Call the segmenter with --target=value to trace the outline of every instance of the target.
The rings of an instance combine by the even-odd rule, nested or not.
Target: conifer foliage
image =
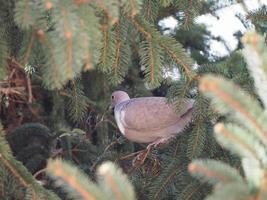
[[[30,1],[22,0],[15,3],[14,16],[15,24],[20,27],[23,33],[22,43],[18,58],[23,65],[32,64],[32,60],[37,56],[36,52],[40,53],[43,58],[38,68],[41,68],[44,84],[51,89],[60,89],[70,80],[78,76],[82,70],[87,70],[93,68],[96,64],[100,70],[109,74],[113,83],[117,84],[121,82],[130,63],[130,59],[132,43],[131,38],[140,38],[138,42],[137,50],[140,57],[140,64],[145,67],[146,81],[153,87],[159,86],[162,79],[162,68],[164,61],[163,53],[166,52],[181,68],[189,78],[193,78],[191,69],[192,61],[184,51],[182,47],[177,41],[173,42],[171,38],[163,38],[160,34],[145,16],[150,14],[143,14],[143,12],[153,12],[158,8],[151,7],[150,10],[142,10],[142,4],[147,3],[140,0],[124,1],[111,0],[111,1],[67,0],[59,1]],[[190,13],[201,4],[195,4],[193,0],[189,5],[173,1],[163,1],[159,3],[152,3],[164,7],[175,5],[185,13],[185,24],[192,23],[192,16]],[[148,17],[152,20],[153,16]]]
[[[152,200],[193,199],[266,199],[267,130],[266,119],[267,94],[266,26],[266,6],[247,14],[246,19],[253,23],[257,32],[249,32],[242,40],[244,49],[231,52],[228,57],[210,59],[208,52],[208,33],[203,26],[195,25],[195,18],[201,14],[214,13],[217,9],[237,3],[236,1],[169,0],[0,0],[0,121],[0,199],[85,199],[92,200],[105,199],[124,200],[145,199]],[[185,97],[195,99],[193,119],[181,134],[165,145],[153,149],[143,164],[139,165],[134,157],[144,146],[118,137],[119,130],[114,122],[114,118],[108,110],[111,92],[116,89],[126,90],[133,97],[156,94],[167,95],[169,102],[177,102],[176,98]],[[164,34],[163,28],[159,26],[159,20],[171,15],[178,20],[178,28],[169,34]],[[168,80],[165,73],[174,69],[179,72],[179,80]],[[178,111],[181,105],[176,103],[175,107]]]
[[[241,159],[244,178],[236,169],[218,161],[212,160],[197,160],[189,165],[189,171],[201,180],[213,185],[217,186],[212,194],[205,199],[266,199],[266,172],[267,174],[266,166],[267,156],[266,152],[267,148],[266,122],[267,118],[265,110],[266,108],[266,93],[264,84],[267,80],[267,73],[266,51],[266,47],[261,36],[255,33],[249,33],[244,36],[243,41],[245,46],[244,55],[248,64],[248,68],[252,77],[254,78],[255,87],[257,88],[258,99],[252,97],[230,81],[220,77],[210,76],[206,75],[201,79],[199,87],[202,92],[211,99],[212,103],[217,111],[229,118],[231,122],[221,123],[216,124],[214,128],[216,140],[223,146],[234,154],[238,155]]]

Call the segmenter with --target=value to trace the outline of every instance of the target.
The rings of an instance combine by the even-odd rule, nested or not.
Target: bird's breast
[[[121,105],[117,105],[119,106],[116,106],[114,110],[115,118],[117,125],[120,131],[124,136],[125,134],[125,127],[123,121],[125,117],[125,111],[121,109]]]

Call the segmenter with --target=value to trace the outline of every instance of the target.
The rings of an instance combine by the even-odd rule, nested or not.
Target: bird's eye
[[[111,98],[114,99],[114,96],[112,94]]]

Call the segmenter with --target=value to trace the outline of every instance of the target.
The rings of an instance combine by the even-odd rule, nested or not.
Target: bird
[[[115,120],[118,127],[120,131],[128,140],[139,143],[148,143],[147,149],[157,146],[168,141],[173,137],[182,132],[187,125],[192,121],[194,100],[187,98],[179,98],[175,101],[180,103],[178,112],[175,108],[174,103],[169,103],[165,97],[146,97],[130,98],[128,94],[124,91],[119,90],[113,92],[111,96],[111,106],[114,110]]]

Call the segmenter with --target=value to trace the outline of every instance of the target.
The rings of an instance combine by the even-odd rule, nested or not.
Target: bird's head
[[[110,107],[113,108],[118,104],[122,102],[130,99],[129,95],[125,92],[123,91],[116,91],[112,93],[111,98],[111,103]]]

